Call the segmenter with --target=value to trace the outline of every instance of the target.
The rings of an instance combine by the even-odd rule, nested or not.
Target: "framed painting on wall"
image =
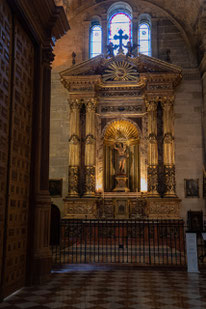
[[[54,197],[62,197],[62,179],[50,179],[49,182],[49,191],[51,196]]]
[[[199,197],[199,179],[185,179],[185,196],[186,198],[190,198]]]

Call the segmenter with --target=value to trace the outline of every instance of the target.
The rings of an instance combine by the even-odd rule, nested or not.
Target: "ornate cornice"
[[[71,94],[78,93],[82,93],[91,91],[96,92],[101,96],[137,96],[141,95],[143,91],[152,95],[171,95],[174,89],[180,82],[182,78],[182,72],[181,68],[176,66],[154,58],[141,55],[135,58],[126,57],[125,55],[118,55],[108,60],[101,55],[72,67],[60,73],[61,79],[64,86]]]

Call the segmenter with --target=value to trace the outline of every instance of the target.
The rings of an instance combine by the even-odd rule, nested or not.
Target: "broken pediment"
[[[95,91],[96,88],[103,90],[109,87],[114,90],[114,87],[119,88],[135,87],[138,91],[146,88],[151,91],[159,89],[171,90],[178,85],[182,77],[181,73],[182,71],[180,67],[157,59],[140,54],[136,57],[128,57],[122,53],[118,55],[110,58],[105,58],[102,54],[79,64],[75,65],[60,73],[61,79],[62,82],[69,92],[79,91]],[[108,88],[107,91],[111,91]]]
[[[111,58],[107,59],[102,55],[93,58],[71,67],[67,69],[60,73],[61,77],[72,76],[76,76],[83,75],[81,76],[90,75],[102,75],[105,70],[113,64],[117,63],[121,63],[123,62],[129,66],[127,67],[131,67],[135,68],[138,73],[150,73],[154,72],[161,73],[173,73],[180,74],[182,70],[177,66],[155,58],[140,54],[137,57],[131,58],[121,54]]]

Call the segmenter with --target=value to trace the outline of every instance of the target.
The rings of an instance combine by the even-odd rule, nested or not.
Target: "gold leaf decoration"
[[[129,63],[123,60],[124,61],[115,61],[109,64],[108,68],[105,71],[103,75],[103,81],[131,81],[138,80],[139,74],[134,66],[133,66]]]
[[[123,142],[129,145],[135,144],[138,143],[139,139],[139,133],[135,125],[129,121],[120,119],[122,120],[117,120],[112,122],[107,128],[104,135],[104,140],[105,144],[113,144],[117,142]]]

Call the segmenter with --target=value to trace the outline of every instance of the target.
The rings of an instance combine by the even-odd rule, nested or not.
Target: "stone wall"
[[[189,72],[189,73],[185,71],[185,76],[179,88],[177,89],[175,105],[175,142],[176,164],[176,171],[177,191],[178,197],[182,199],[183,206],[181,209],[181,215],[184,216],[187,210],[202,210],[203,208],[202,190],[203,172],[203,154],[202,131],[202,121],[201,117],[202,105],[202,87],[200,77],[198,70],[194,70]],[[200,198],[185,198],[184,179],[199,179]]]
[[[68,189],[68,148],[69,126],[69,110],[68,97],[67,92],[60,82],[60,77],[57,71],[56,73],[53,72],[51,85],[52,89],[51,102],[51,114],[50,137],[50,179],[63,179],[63,186],[62,195],[63,197],[67,195]],[[63,209],[63,200],[60,196],[60,198],[52,198],[52,202],[58,206],[62,213]]]

